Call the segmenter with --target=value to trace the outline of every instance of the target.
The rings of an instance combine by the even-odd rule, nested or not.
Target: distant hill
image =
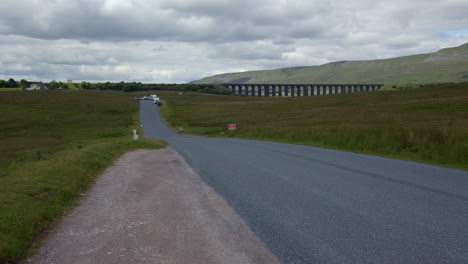
[[[468,42],[458,47],[443,49],[434,53],[407,56],[388,59],[360,61],[344,61],[334,62],[318,66],[311,66],[247,72],[221,74],[205,78],[192,82],[198,84],[241,83],[273,83],[277,84],[286,83],[294,84],[321,83],[337,84],[366,83],[398,84],[419,83],[431,83],[464,82],[468,81]]]

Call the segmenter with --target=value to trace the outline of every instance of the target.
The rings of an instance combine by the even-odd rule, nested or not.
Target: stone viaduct
[[[251,96],[313,96],[333,94],[353,93],[360,92],[369,92],[376,91],[384,85],[382,84],[222,84],[229,90],[236,94]]]

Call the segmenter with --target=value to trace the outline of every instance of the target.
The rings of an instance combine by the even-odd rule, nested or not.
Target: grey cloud
[[[4,7],[1,12],[1,24],[6,25],[7,31],[3,30],[3,34],[16,34],[38,38],[49,39],[60,39],[64,38],[90,40],[122,40],[158,37],[163,38],[172,34],[170,29],[172,18],[168,17],[163,14],[155,14],[155,16],[139,16],[139,11],[132,8],[128,9],[117,9],[108,11],[103,11],[105,8],[102,1],[65,1],[61,2],[49,1],[41,1],[27,4],[23,2],[24,5],[18,4],[11,4],[10,9]],[[32,14],[29,16],[17,16],[18,13]],[[13,8],[14,12],[10,12]]]
[[[468,7],[467,0],[415,0],[409,2],[405,0],[328,0],[256,0],[141,0],[137,1],[125,0],[36,1],[28,0],[21,1],[3,0],[0,16],[0,78],[15,76],[46,80],[55,79],[166,82],[186,82],[216,73],[323,64],[331,61],[385,58],[435,51],[441,48],[459,45],[468,41],[468,35],[455,36],[439,33],[444,30],[467,28],[468,18],[464,12]]]
[[[384,44],[388,47],[392,49],[402,49],[411,47],[418,46],[420,42],[418,37],[416,39],[414,35],[401,34],[393,37],[386,43]]]
[[[294,31],[288,32],[303,21],[315,16],[320,16],[326,9],[327,1],[311,1],[306,4],[300,1],[288,1],[281,4],[274,4],[267,0],[251,2],[247,1],[165,1],[161,3],[149,1],[128,2],[128,6],[110,5],[111,1],[70,1],[12,2],[0,11],[0,32],[4,34],[15,34],[46,39],[60,39],[64,38],[94,41],[121,41],[137,39],[191,41],[215,41],[220,42],[254,40],[264,39],[282,35],[295,37]],[[18,16],[17,13],[32,14],[31,16]]]
[[[277,60],[279,61],[284,60],[284,54],[288,52],[294,51],[294,48],[290,46],[278,46],[269,41],[259,41],[255,42],[237,42],[233,44],[224,44],[220,45],[212,52],[210,56],[214,58],[226,59],[245,60]]]

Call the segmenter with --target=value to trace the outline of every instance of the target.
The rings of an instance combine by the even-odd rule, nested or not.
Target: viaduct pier
[[[355,93],[360,92],[372,92],[381,88],[384,84],[221,84],[225,87],[236,94],[251,96],[315,96],[333,94]]]

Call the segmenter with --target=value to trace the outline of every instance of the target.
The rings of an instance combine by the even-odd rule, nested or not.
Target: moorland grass
[[[148,140],[132,141],[131,128],[137,128],[138,103],[127,94],[115,92],[77,91],[42,91],[24,92],[5,92],[0,95],[0,148],[0,219],[0,263],[16,263],[29,253],[39,241],[42,234],[57,222],[64,214],[72,209],[80,194],[84,192],[100,172],[110,165],[117,157],[130,150],[141,148],[156,148],[164,146],[164,142]]]
[[[23,89],[21,88],[0,88],[0,92],[5,91],[18,91]]]
[[[186,133],[202,134],[218,137],[239,137],[318,146],[379,155],[466,169],[468,169],[468,83],[462,83],[421,88],[410,90],[330,95],[311,97],[254,97],[209,95],[193,93],[178,94],[169,92],[158,92],[164,103],[161,111],[168,123],[175,128],[184,128]],[[237,129],[234,133],[226,130],[228,123],[237,123]]]

